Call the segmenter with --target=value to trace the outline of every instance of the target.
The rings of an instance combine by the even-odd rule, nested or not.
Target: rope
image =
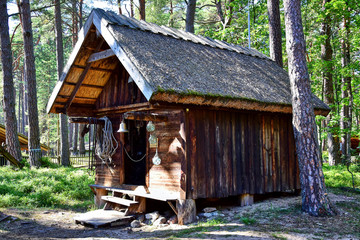
[[[118,149],[118,144],[113,134],[112,124],[110,120],[106,117],[102,117],[104,118],[100,118],[105,122],[103,130],[102,128],[103,136],[103,140],[99,147],[98,146],[95,150],[96,155],[101,159],[103,163],[107,165],[107,160],[109,160],[110,164],[112,160],[111,156],[112,157],[116,151],[117,147]],[[114,141],[116,144],[116,146],[114,146]]]
[[[129,158],[131,161],[135,162],[139,162],[143,160],[145,158],[146,154],[143,154],[145,155],[140,158],[141,159],[137,159],[137,160],[132,158],[127,151],[125,147],[124,149],[126,154]]]

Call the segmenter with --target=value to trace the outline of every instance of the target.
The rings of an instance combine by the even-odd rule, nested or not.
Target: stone
[[[178,222],[177,216],[175,215],[174,215],[168,219],[167,223],[170,224],[177,224]]]
[[[213,216],[213,214],[211,213],[204,213],[204,217],[209,218]]]
[[[141,227],[141,222],[138,220],[133,220],[130,225],[132,228],[137,228]]]
[[[137,219],[138,221],[143,222],[144,222],[145,218],[145,216],[146,215],[142,214],[138,216]]]
[[[161,216],[162,217],[160,217],[155,221],[154,221],[153,225],[158,226],[161,224],[165,224],[166,222],[166,218]]]
[[[218,210],[217,209],[213,207],[206,207],[208,208],[204,208],[203,211],[203,212],[208,213],[214,212]]]
[[[160,217],[158,216],[160,216],[158,211],[154,211],[156,212],[149,213],[145,215],[145,218],[152,221],[152,222],[156,222],[154,221]]]

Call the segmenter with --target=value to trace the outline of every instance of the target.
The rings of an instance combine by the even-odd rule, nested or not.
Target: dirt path
[[[228,207],[220,209],[217,216],[209,219],[201,219],[202,223],[183,226],[175,224],[158,227],[145,225],[139,228],[121,227],[116,228],[94,229],[75,224],[73,218],[78,212],[57,210],[34,210],[0,209],[0,219],[6,215],[11,216],[0,222],[0,239],[87,239],[164,239],[360,239],[360,196],[348,194],[330,194],[331,200],[340,213],[334,217],[317,218],[301,213],[299,197],[287,197],[268,200],[256,203],[249,207]]]

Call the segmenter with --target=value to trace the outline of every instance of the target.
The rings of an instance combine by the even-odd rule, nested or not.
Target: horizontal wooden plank
[[[100,60],[102,60],[110,57],[115,56],[115,53],[111,50],[113,49],[108,49],[103,51],[91,54],[87,61],[88,63],[93,62]]]

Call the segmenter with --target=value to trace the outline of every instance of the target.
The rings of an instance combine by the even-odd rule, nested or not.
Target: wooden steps
[[[113,196],[102,196],[101,199],[107,202],[110,202],[125,206],[129,207],[134,204],[138,204],[138,201],[135,201],[121,198]]]

